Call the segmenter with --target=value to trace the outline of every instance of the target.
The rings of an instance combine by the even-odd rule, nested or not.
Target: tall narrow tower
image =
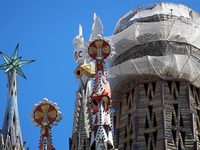
[[[109,107],[112,101],[111,100],[111,92],[109,83],[106,76],[105,67],[105,60],[109,57],[114,53],[114,49],[111,45],[109,40],[105,40],[101,35],[97,35],[97,37],[91,41],[88,50],[88,52],[90,56],[95,62],[96,67],[95,74],[95,78],[93,92],[91,95],[91,99],[90,99],[93,112],[92,113],[93,115],[91,141],[91,149],[100,150],[104,150],[113,149],[114,147],[112,132],[113,126],[112,128],[112,123],[111,112]]]
[[[91,85],[92,83],[92,79],[94,76],[94,70],[91,62],[90,64],[86,59],[85,51],[87,50],[87,44],[83,37],[82,32],[82,28],[80,24],[79,27],[79,35],[74,38],[73,43],[75,47],[74,56],[75,60],[78,65],[78,66],[74,72],[79,84],[78,90],[76,93],[75,109],[74,118],[73,129],[72,138],[71,149],[73,150],[86,149],[86,150],[90,149],[89,146],[89,142],[91,127],[91,119],[92,121],[91,114],[91,109],[89,101],[89,98],[92,91]]]
[[[26,79],[25,75],[24,74],[20,68],[21,67],[34,61],[21,61],[22,57],[18,57],[18,52],[19,44],[18,44],[11,58],[0,52],[2,56],[6,63],[0,66],[0,70],[5,70],[4,74],[5,73],[7,73],[8,87],[7,103],[6,108],[5,116],[3,126],[1,137],[1,148],[7,150],[12,150],[10,149],[17,150],[24,150],[24,145],[23,145],[21,132],[19,118],[17,100],[17,74],[18,74]]]
[[[94,17],[91,35],[88,43],[90,44],[88,50],[88,46],[82,35],[82,28],[83,27],[79,26],[79,35],[74,39],[73,43],[75,47],[74,56],[76,62],[79,66],[77,68],[74,72],[79,82],[79,89],[76,95],[75,110],[73,128],[73,132],[72,139],[69,140],[70,149],[74,150],[85,149],[87,150],[92,149],[109,149],[113,148],[112,129],[109,107],[111,103],[111,94],[109,82],[106,80],[105,65],[105,60],[108,59],[109,60],[111,56],[110,54],[114,55],[114,48],[111,47],[109,43],[105,38],[101,38],[103,34],[103,26],[101,21],[99,17],[94,13]],[[93,92],[91,86],[92,80],[95,77]],[[92,60],[95,64],[96,70],[94,70]],[[90,62],[89,64],[88,59]]]

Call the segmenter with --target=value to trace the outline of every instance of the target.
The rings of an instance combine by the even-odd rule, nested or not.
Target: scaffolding
[[[109,71],[110,76],[111,88],[115,92],[116,87],[125,86],[124,82],[132,83],[145,78],[153,76],[166,80],[186,80],[197,87],[200,87],[200,48],[200,16],[198,13],[184,5],[159,2],[150,5],[139,7],[130,11],[119,19],[115,29],[111,40],[116,50],[116,54],[111,64],[111,67]]]

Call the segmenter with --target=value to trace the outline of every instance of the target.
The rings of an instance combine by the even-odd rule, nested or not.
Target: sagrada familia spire
[[[110,112],[109,107],[112,101],[111,100],[111,92],[109,83],[106,78],[105,67],[105,59],[107,59],[111,52],[111,50],[114,51],[114,48],[110,46],[110,41],[108,40],[106,41],[99,33],[96,38],[92,41],[91,42],[88,49],[88,52],[90,56],[95,62],[96,68],[95,73],[95,77],[93,93],[91,94],[91,98],[90,100],[92,109],[93,119],[92,123],[93,123],[91,138],[91,147],[92,149],[103,150],[111,149],[115,146],[113,146],[112,125],[112,120]]]
[[[93,66],[93,64],[86,59],[86,55],[85,53],[87,49],[87,44],[84,38],[83,37],[82,27],[83,26],[79,25],[79,35],[74,38],[73,43],[75,47],[74,56],[76,62],[78,66],[74,72],[75,75],[78,80],[79,85],[78,90],[76,93],[75,109],[72,138],[72,148],[75,149],[85,148],[88,149],[90,141],[89,141],[92,124],[91,123],[92,118],[90,105],[89,98],[92,92],[92,86],[91,88],[92,80],[95,74]]]
[[[114,48],[110,45],[110,41],[102,38],[103,32],[103,26],[101,21],[99,17],[98,18],[95,13],[93,22],[92,31],[89,41],[89,47],[83,37],[82,32],[82,28],[83,27],[79,26],[79,35],[74,39],[73,43],[75,47],[74,57],[78,66],[74,72],[79,82],[79,89],[76,95],[75,110],[72,139],[70,139],[70,149],[81,149],[83,148],[88,150],[91,149],[109,149],[113,148],[112,125],[112,119],[111,119],[109,107],[111,103],[111,92],[109,83],[106,78],[105,67],[105,59],[109,60],[111,56],[114,52]],[[93,91],[91,87],[92,81],[95,76]],[[95,71],[93,68],[95,65]]]
[[[62,116],[60,111],[57,111],[60,109],[57,107],[57,103],[53,103],[53,105],[51,101],[50,100],[49,102],[47,98],[44,98],[41,103],[40,101],[39,104],[34,104],[34,108],[36,108],[31,111],[34,112],[29,115],[35,127],[37,127],[41,128],[40,133],[40,139],[39,150],[57,150],[53,147],[52,143],[51,134],[51,128],[54,126],[52,125],[57,126],[61,119],[62,121]]]
[[[18,44],[11,58],[1,52],[0,53],[5,61],[7,63],[0,65],[0,70],[5,70],[4,74],[5,73],[7,73],[7,77],[8,83],[7,82],[8,90],[7,100],[6,111],[3,126],[1,134],[0,143],[0,149],[3,150],[12,150],[10,149],[17,150],[23,150],[25,149],[23,143],[20,126],[17,101],[17,73],[21,76],[26,79],[26,78],[20,67],[24,66],[34,61],[35,60],[27,61],[22,61],[21,58],[23,57],[18,57],[18,54],[19,44]]]

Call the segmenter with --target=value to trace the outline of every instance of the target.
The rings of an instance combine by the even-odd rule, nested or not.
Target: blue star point
[[[36,60],[26,60],[22,61],[21,58],[23,57],[18,57],[18,55],[19,43],[18,43],[15,49],[15,50],[12,55],[11,58],[1,52],[0,53],[5,61],[7,63],[5,63],[1,65],[0,66],[0,70],[5,70],[4,74],[5,73],[9,73],[9,75],[11,75],[13,71],[14,67],[16,69],[16,73],[20,75],[21,76],[26,79],[25,75],[24,74],[20,68],[21,67],[26,65]]]

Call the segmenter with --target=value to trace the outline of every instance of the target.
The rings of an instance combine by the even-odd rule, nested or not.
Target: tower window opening
[[[129,149],[132,150],[132,140],[133,139],[129,140]]]
[[[124,149],[125,150],[127,149],[127,143],[124,143],[123,147]]]
[[[134,94],[135,92],[133,88],[132,93],[132,103],[134,99]]]
[[[128,114],[128,124],[130,127],[131,115],[131,114]]]
[[[79,69],[77,72],[77,75],[80,75],[81,73]]]
[[[128,106],[129,95],[129,92],[127,93],[126,94],[126,102]]]

